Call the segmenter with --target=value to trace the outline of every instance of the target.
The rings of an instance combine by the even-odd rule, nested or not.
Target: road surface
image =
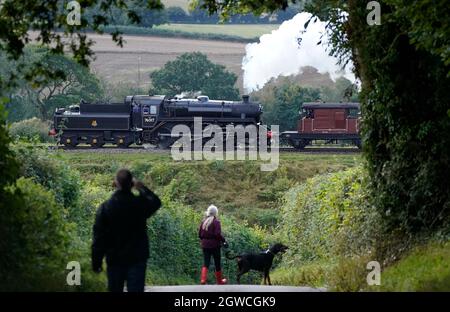
[[[323,292],[327,290],[324,288],[301,287],[287,286],[275,286],[253,285],[182,285],[180,286],[146,286],[145,291],[148,292]]]

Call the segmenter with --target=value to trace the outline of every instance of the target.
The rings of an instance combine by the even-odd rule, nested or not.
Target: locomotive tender
[[[59,142],[68,147],[74,147],[81,143],[86,143],[94,147],[101,147],[106,143],[111,143],[123,148],[135,144],[140,145],[146,143],[155,144],[162,148],[167,148],[177,140],[171,134],[173,126],[183,124],[192,128],[194,121],[194,117],[202,117],[203,128],[210,123],[224,127],[229,124],[246,126],[250,124],[259,125],[262,109],[261,104],[250,102],[249,96],[244,95],[241,101],[233,101],[211,100],[206,96],[200,96],[196,99],[168,98],[162,95],[151,96],[147,95],[135,95],[125,97],[124,103],[114,104],[108,104],[102,103],[92,104],[81,101],[79,105],[74,105],[68,108],[57,108],[54,114],[53,127],[49,134],[54,135],[59,134]]]
[[[309,102],[311,103],[303,103],[299,118],[297,131],[285,131],[280,134],[280,139],[286,142],[297,149],[302,149],[311,144],[315,140],[325,140],[326,142],[349,141],[354,145],[361,149],[361,138],[359,134],[360,114],[360,104],[351,102],[343,103]]]

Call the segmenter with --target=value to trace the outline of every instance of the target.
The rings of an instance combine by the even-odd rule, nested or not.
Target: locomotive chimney
[[[242,95],[243,102],[245,103],[249,103],[249,95]]]

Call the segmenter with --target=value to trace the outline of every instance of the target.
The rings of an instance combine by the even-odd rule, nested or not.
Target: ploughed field
[[[93,47],[96,58],[91,67],[94,72],[107,81],[111,83],[121,83],[125,82],[133,86],[138,86],[138,68],[140,68],[140,87],[146,89],[150,86],[150,82],[149,73],[164,66],[166,62],[171,61],[183,53],[188,52],[200,52],[205,53],[212,62],[223,65],[238,76],[237,86],[242,88],[242,72],[241,67],[242,59],[245,54],[245,43],[177,38],[169,38],[146,36],[142,36],[124,35],[125,42],[122,49],[112,41],[110,35],[106,35],[90,34],[89,37],[96,42]]]

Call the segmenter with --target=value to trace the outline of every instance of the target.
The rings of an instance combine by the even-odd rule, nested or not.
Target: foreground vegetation
[[[284,197],[279,224],[275,236],[289,244],[290,248],[273,275],[274,283],[282,285],[311,285],[325,287],[330,290],[341,291],[422,291],[433,290],[446,291],[450,290],[450,227],[446,226],[440,231],[431,235],[411,236],[403,231],[388,232],[382,217],[374,206],[370,204],[366,172],[360,166],[343,171],[316,176],[289,190]],[[366,279],[369,272],[365,266],[371,261],[378,261],[381,266],[381,285],[368,286]]]
[[[169,153],[127,153],[107,154],[108,159],[105,163],[105,154],[86,151],[78,152],[61,152],[54,156],[68,163],[81,174],[82,179],[88,181],[94,181],[103,188],[110,189],[110,180],[116,170],[122,167],[130,168],[136,175],[160,194],[166,194],[170,198],[191,206],[198,212],[203,211],[209,204],[213,203],[222,209],[220,213],[263,226],[274,226],[278,218],[278,202],[286,191],[295,184],[320,173],[337,171],[354,166],[360,163],[360,155],[318,155],[296,154],[281,154],[279,168],[272,172],[261,172],[260,163],[252,161],[195,161],[173,162]]]
[[[286,200],[280,220],[279,237],[287,240],[297,252],[288,254],[280,265],[280,278],[300,272],[299,278],[337,290],[360,290],[366,287],[362,279],[365,264],[370,259],[380,259],[387,276],[386,289],[403,289],[426,290],[431,286],[448,289],[447,259],[450,204],[448,177],[450,173],[449,115],[450,29],[443,21],[448,21],[447,1],[427,1],[381,0],[382,24],[374,27],[367,23],[367,11],[360,1],[343,1],[326,0],[309,2],[305,9],[325,21],[331,34],[331,52],[345,62],[351,59],[362,82],[361,100],[364,119],[362,131],[367,171],[358,173],[357,169],[313,178],[300,186],[292,185],[291,200]],[[88,266],[89,229],[95,201],[107,197],[110,191],[101,187],[109,178],[100,183],[93,181],[91,185],[79,178],[80,172],[71,169],[69,164],[36,151],[16,150],[12,153],[3,108],[5,104],[14,100],[14,89],[22,80],[39,89],[50,81],[63,76],[60,66],[43,66],[43,61],[35,60],[26,66],[17,67],[17,71],[0,77],[0,166],[3,176],[0,182],[0,238],[0,262],[1,290],[64,290],[64,265],[68,259],[80,259],[84,268]],[[18,60],[24,56],[31,29],[35,30],[52,55],[60,56],[68,49],[79,64],[87,66],[92,52],[88,37],[82,35],[63,40],[56,32],[62,30],[70,34],[88,28],[86,19],[79,28],[66,24],[66,13],[48,1],[21,2],[6,0],[1,7],[0,48],[9,59]],[[198,258],[192,257],[193,250],[187,242],[194,242],[193,230],[199,216],[183,203],[173,202],[171,192],[178,189],[178,182],[164,190],[164,203],[168,208],[160,213],[166,218],[154,219],[149,234],[166,233],[179,246],[176,257],[168,257],[164,250],[151,257],[160,271],[152,277],[162,276],[165,280],[177,273],[172,283],[193,280]],[[241,12],[272,12],[286,2],[223,1],[204,0],[201,5],[226,17]],[[230,240],[240,248],[248,250],[253,246],[261,247],[261,238],[271,237],[268,233],[228,220],[225,215],[224,224],[236,225],[236,236],[231,235]],[[123,1],[103,2],[98,15],[89,26],[97,31],[109,23],[108,13],[114,8],[125,11],[127,17],[138,20],[137,14]],[[100,276],[87,273],[82,289],[98,289],[103,283]],[[147,3],[151,9],[162,8],[159,0]],[[83,9],[96,7],[98,1],[90,1]],[[172,259],[183,261],[174,271]],[[113,32],[114,41],[122,43],[119,33]],[[167,237],[151,236],[163,243]],[[342,17],[342,12],[347,12],[348,19]],[[302,196],[312,199],[305,202]]]
[[[32,144],[15,144],[14,150],[19,161],[19,179],[13,189],[22,195],[14,211],[1,221],[8,222],[10,231],[21,233],[8,243],[8,258],[15,258],[15,269],[4,259],[1,273],[7,283],[0,285],[2,289],[86,291],[105,289],[105,274],[93,274],[90,269],[90,257],[91,231],[96,208],[114,192],[110,181],[118,168],[127,167],[162,197],[163,207],[149,222],[150,254],[147,284],[161,285],[176,284],[197,284],[202,259],[197,236],[197,228],[205,209],[211,202],[220,207],[223,229],[233,253],[261,250],[279,240],[291,247],[285,255],[276,258],[272,281],[281,285],[307,285],[340,291],[381,290],[449,290],[449,230],[444,228],[440,235],[421,239],[408,237],[405,233],[385,233],[380,216],[375,208],[369,205],[366,175],[358,155],[327,155],[281,154],[279,170],[272,172],[261,172],[257,162],[243,161],[219,162],[215,161],[173,162],[168,153],[118,153],[106,154],[89,151],[67,152],[61,151],[51,152]],[[82,268],[82,286],[76,287],[65,286],[65,265],[72,260],[80,261]],[[366,286],[366,264],[372,260],[380,261],[383,270],[381,286]],[[235,283],[236,263],[224,260],[224,270],[231,283]],[[243,283],[261,283],[261,277],[257,272],[244,277]]]

